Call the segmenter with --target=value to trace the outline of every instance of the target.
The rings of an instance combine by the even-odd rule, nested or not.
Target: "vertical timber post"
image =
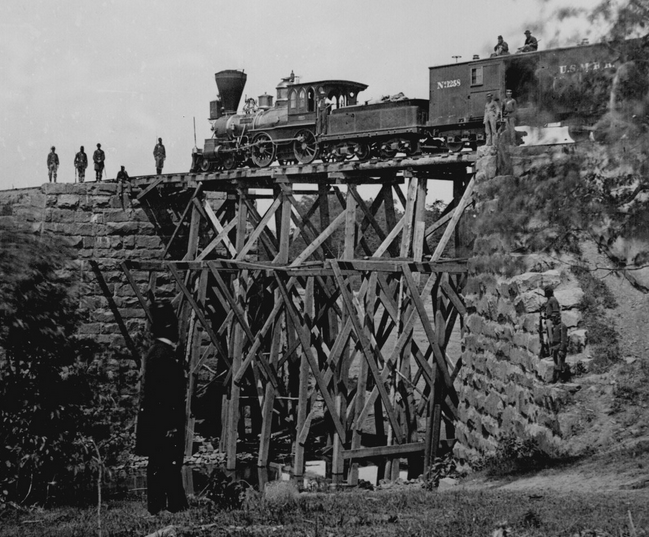
[[[227,470],[235,470],[237,449],[238,429],[240,414],[239,410],[240,400],[240,388],[234,381],[234,375],[232,375],[230,397],[228,406],[227,425],[226,466]],[[245,243],[247,220],[247,207],[245,200],[247,193],[247,189],[239,188],[238,207],[235,249],[239,252],[244,247]],[[240,324],[233,320],[233,329],[231,335],[232,371],[237,372],[241,366],[244,333]],[[241,270],[235,275],[234,284],[235,298],[241,306],[245,301],[245,288],[243,283],[247,277],[247,270]]]

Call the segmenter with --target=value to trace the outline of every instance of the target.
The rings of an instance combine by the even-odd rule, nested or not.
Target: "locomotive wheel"
[[[270,136],[266,133],[259,133],[253,140],[253,144],[251,150],[251,158],[256,166],[262,168],[269,166],[273,161],[275,157],[275,146]]]
[[[236,166],[236,161],[235,157],[233,153],[227,153],[223,156],[222,160],[222,164],[224,169],[227,170],[231,170],[235,168]]]
[[[393,158],[397,155],[397,150],[392,147],[391,146],[394,140],[389,140],[380,144],[380,153],[381,157],[386,158]]]
[[[359,161],[366,161],[370,159],[371,153],[369,144],[365,143],[360,143],[356,145],[355,153]]]
[[[412,156],[418,153],[420,148],[419,147],[419,140],[415,139],[411,139],[413,140],[408,140],[407,145],[405,152],[407,156]]]
[[[212,163],[207,159],[203,159],[200,164],[200,170],[205,173],[211,171],[212,167]]]
[[[310,130],[303,129],[298,132],[295,140],[293,143],[293,150],[295,157],[300,164],[307,164],[313,162],[318,154],[318,146],[314,135]]]
[[[456,152],[460,152],[464,146],[464,142],[446,142],[446,146],[449,151],[454,153]]]

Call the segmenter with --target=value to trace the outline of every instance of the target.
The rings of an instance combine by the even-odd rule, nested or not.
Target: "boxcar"
[[[434,130],[434,135],[445,140],[447,147],[457,150],[468,143],[473,148],[484,140],[483,116],[487,93],[492,93],[495,99],[504,100],[506,89],[511,89],[518,104],[517,125],[542,126],[553,122],[569,127],[570,135],[577,141],[588,134],[588,126],[593,125],[606,111],[615,72],[625,56],[620,46],[607,43],[588,45],[498,56],[429,68],[430,77],[429,124]],[[626,41],[621,46],[628,46],[632,42]]]

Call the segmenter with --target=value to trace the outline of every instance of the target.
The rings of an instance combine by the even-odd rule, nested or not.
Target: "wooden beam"
[[[91,268],[97,279],[99,285],[105,298],[107,299],[109,307],[122,334],[125,340],[126,345],[133,359],[139,368],[141,364],[140,356],[132,339],[129,334],[118,308],[102,274],[96,261],[94,260],[89,260]]]
[[[163,178],[159,178],[152,183],[141,192],[137,195],[137,200],[140,200],[146,196],[160,184],[163,180]]]
[[[343,278],[339,268],[336,262],[332,261],[332,266],[336,280],[341,291],[343,300],[349,314],[349,319],[358,337],[364,357],[374,378],[376,385],[387,413],[388,417],[399,443],[403,443],[403,435],[396,417],[382,378],[375,361],[374,355],[371,350],[370,342],[366,338],[357,316],[357,310],[354,304],[354,300]]]
[[[296,259],[288,266],[293,267],[298,266],[312,255],[315,250],[320,247],[339,226],[345,221],[346,213],[342,212],[334,220],[311,244],[307,246],[303,252],[296,257]]]
[[[465,209],[472,200],[472,195],[475,184],[475,175],[474,175],[467,186],[462,197],[457,206],[450,221],[445,230],[444,233],[431,257],[431,261],[437,261],[441,256],[448,242],[453,235],[456,226]]]
[[[208,335],[212,343],[228,366],[231,368],[232,364],[226,350],[222,348],[217,336],[212,329],[210,324],[205,317],[200,305],[196,301],[189,290],[184,283],[183,279],[177,269],[173,265],[169,265],[169,268],[181,291],[195,312],[201,324]]]
[[[317,359],[313,354],[309,334],[305,329],[300,320],[288,291],[282,279],[275,273],[275,277],[287,311],[302,344],[303,350],[306,355],[313,374],[322,396],[328,409],[336,430],[341,437],[345,438],[345,430],[336,409],[335,403],[329,392],[326,384],[324,383],[322,373],[319,368]]]
[[[440,370],[444,384],[455,404],[457,404],[457,397],[447,366],[445,356],[438,345],[436,336],[433,330],[426,311],[424,304],[419,295],[418,290],[411,273],[409,269],[404,266],[403,273],[405,277],[405,281],[410,290],[412,300],[420,318],[423,327],[430,344],[433,349],[433,354]]]
[[[120,262],[120,266],[135,294],[149,321],[151,322],[153,321],[152,316],[149,305],[144,297],[140,291],[139,287],[135,281],[128,267],[128,260]]]
[[[386,446],[370,447],[346,450],[344,451],[343,458],[357,460],[381,457],[399,457],[404,455],[424,452],[425,448],[424,442],[415,442],[413,443],[401,444]]]

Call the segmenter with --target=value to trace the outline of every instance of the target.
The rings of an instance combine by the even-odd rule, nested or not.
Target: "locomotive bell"
[[[243,91],[247,80],[247,76],[243,71],[233,70],[224,70],[215,74],[215,79],[219,94],[220,95],[225,114],[236,114]]]

